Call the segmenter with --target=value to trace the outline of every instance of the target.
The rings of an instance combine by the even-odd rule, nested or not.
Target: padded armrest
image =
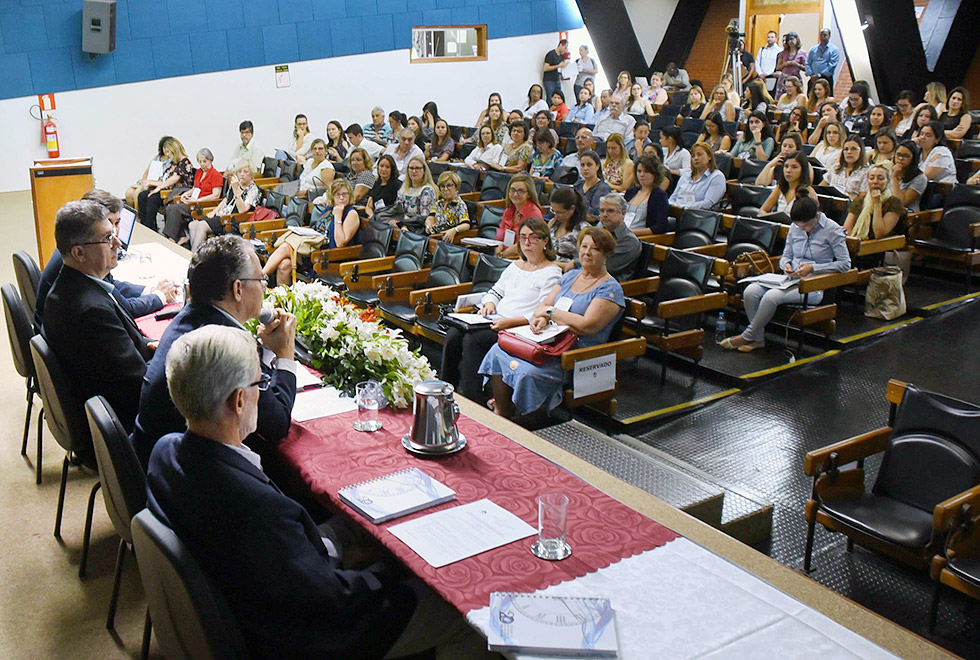
[[[414,271],[408,271],[404,272],[383,274],[374,276],[372,282],[372,288],[378,289],[379,287],[391,285],[395,287],[404,287],[424,283],[428,278],[431,269],[426,268]]]
[[[574,368],[576,362],[606,355],[615,354],[619,358],[637,357],[646,354],[646,340],[642,338],[631,338],[590,347],[566,351],[561,357],[562,370],[570,370]]]
[[[807,453],[804,464],[804,472],[809,476],[816,476],[824,471],[830,455],[835,452],[838,457],[837,462],[838,466],[853,462],[884,451],[892,431],[891,427],[883,427]]]
[[[410,299],[410,303],[414,305],[425,303],[428,296],[428,302],[435,304],[446,302],[455,301],[459,295],[470,293],[472,289],[472,283],[462,283],[455,285],[449,285],[416,290],[412,292]]]
[[[830,273],[805,277],[800,279],[799,290],[800,293],[806,293],[825,290],[855,283],[859,275],[858,269],[851,269],[843,273]]]
[[[658,305],[657,314],[660,318],[666,319],[701,313],[705,311],[724,308],[728,302],[728,294],[724,292],[717,292],[662,302]]]
[[[934,510],[933,528],[939,532],[947,531],[958,524],[962,506],[968,505],[975,510],[980,503],[980,485],[978,485],[937,504]]]

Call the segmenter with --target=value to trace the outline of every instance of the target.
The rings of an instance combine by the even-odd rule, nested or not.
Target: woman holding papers
[[[743,297],[749,325],[741,335],[726,339],[720,344],[724,349],[748,352],[765,347],[765,327],[780,304],[801,303],[803,299],[794,280],[811,275],[848,271],[851,264],[843,228],[820,211],[811,191],[802,188],[798,193],[790,214],[792,222],[786,240],[786,245],[780,260],[780,266],[786,277],[786,283],[752,282],[745,290]],[[808,304],[818,304],[822,299],[822,291],[808,293]]]
[[[626,307],[622,288],[606,269],[606,260],[615,252],[616,240],[607,229],[596,227],[587,227],[582,230],[579,240],[579,257],[581,268],[570,271],[562,276],[533,314],[530,323],[532,333],[539,334],[553,324],[567,327],[578,336],[575,349],[609,342],[614,326]],[[479,370],[492,385],[494,398],[491,407],[498,415],[508,418],[521,417],[540,411],[547,413],[559,404],[564,377],[559,356],[538,366],[509,354],[496,343],[485,356]]]
[[[476,169],[485,170],[491,166],[488,164],[499,162],[502,149],[501,145],[497,144],[494,132],[489,124],[485,124],[479,128],[479,134],[477,144],[464,161],[466,166]]]
[[[481,301],[479,314],[494,319],[487,325],[471,328],[466,332],[451,327],[444,341],[441,378],[454,385],[461,394],[484,405],[486,400],[478,370],[480,362],[489,349],[496,343],[497,331],[528,324],[533,314],[561,276],[561,269],[556,265],[550,230],[543,220],[531,217],[522,223],[518,232],[517,248],[519,257],[503,271],[499,279]]]

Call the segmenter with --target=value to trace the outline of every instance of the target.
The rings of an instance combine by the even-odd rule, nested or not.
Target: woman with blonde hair
[[[431,211],[436,199],[436,189],[431,173],[423,157],[415,156],[407,164],[405,178],[397,197],[396,204],[400,202],[405,212],[405,218],[409,219],[418,216],[427,217]]]
[[[807,102],[806,109],[807,113],[814,113],[825,102],[835,102],[830,84],[825,78],[819,78],[811,83],[811,90]]]
[[[867,173],[867,190],[856,197],[849,206],[847,216],[843,226],[847,236],[854,237],[864,240],[884,238],[902,230],[907,219],[908,213],[901,199],[893,194],[889,184],[891,177],[891,167],[889,163],[879,163],[871,166]]]
[[[666,105],[669,101],[669,97],[666,89],[663,85],[663,80],[664,76],[662,72],[654,71],[650,77],[650,87],[645,91],[645,95],[650,104],[657,106]]]
[[[929,82],[926,87],[926,91],[924,97],[924,102],[929,105],[933,106],[939,115],[946,111],[947,91],[945,85],[941,82]]]
[[[786,114],[797,107],[805,107],[807,99],[803,92],[803,87],[799,78],[795,76],[786,76],[783,81],[784,85],[784,93],[777,99],[775,109]]]
[[[461,183],[459,175],[452,171],[445,171],[438,177],[438,197],[431,211],[425,221],[425,231],[427,235],[443,234],[442,240],[452,243],[458,232],[467,231],[470,227],[470,223],[466,203],[458,196]]]
[[[838,121],[831,121],[822,128],[823,136],[810,155],[820,161],[824,168],[829,171],[835,167],[839,161],[843,146],[843,142],[846,131],[843,125]]]
[[[625,99],[629,95],[629,91],[633,83],[632,75],[626,70],[620,72],[617,78],[617,86],[612,95],[618,95]]]
[[[187,155],[182,144],[176,138],[168,137],[163,143],[161,151],[168,160],[160,180],[147,182],[146,188],[138,194],[138,212],[140,223],[157,232],[157,214],[163,205],[160,190],[173,188],[175,193],[180,193],[193,186],[194,174],[194,167]]]
[[[624,192],[634,185],[634,166],[628,156],[624,141],[621,135],[613,132],[606,141],[606,157],[603,161],[602,166],[603,178],[614,192]]]
[[[702,119],[706,119],[711,115],[715,113],[719,113],[724,121],[729,122],[734,122],[736,118],[736,105],[731,102],[728,93],[723,85],[719,84],[713,88],[710,97],[705,104],[700,117]]]
[[[361,147],[354,147],[348,156],[349,171],[342,177],[348,181],[353,188],[353,196],[352,203],[360,203],[374,186],[377,179],[372,170],[373,162],[366,150]]]

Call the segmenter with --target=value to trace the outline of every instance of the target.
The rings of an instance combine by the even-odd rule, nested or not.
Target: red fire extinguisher
[[[51,115],[48,115],[46,120],[43,125],[43,132],[48,153],[49,158],[56,158],[60,157],[60,149],[58,139],[57,127]]]

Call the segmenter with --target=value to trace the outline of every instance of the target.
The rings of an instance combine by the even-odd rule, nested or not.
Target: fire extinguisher
[[[51,115],[47,115],[47,119],[43,124],[43,133],[49,157],[54,158],[60,157],[60,149],[58,139],[57,127]]]

